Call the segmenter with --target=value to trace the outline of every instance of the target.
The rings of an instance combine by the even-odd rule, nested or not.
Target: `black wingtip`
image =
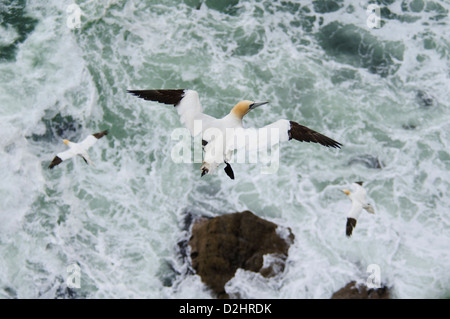
[[[338,148],[339,149],[344,145],[322,134],[298,123],[293,121],[289,121],[290,127],[288,132],[289,140],[294,139],[301,142],[308,142],[317,143],[322,145],[326,147]]]
[[[154,101],[161,103],[177,106],[179,104],[185,93],[185,89],[163,89],[159,90],[127,90],[127,92],[145,100]]]
[[[344,145],[330,138],[326,137],[327,139],[325,143],[328,143],[325,145],[326,144],[321,144],[327,147],[333,147],[331,148],[342,149],[340,148]]]
[[[335,141],[335,144],[332,146],[330,146],[335,148],[342,149],[340,148],[344,145],[340,143]]]
[[[230,164],[229,163],[225,163],[226,165],[226,167],[224,169],[227,175],[233,180],[234,180],[234,173],[232,169]]]
[[[104,131],[93,134],[92,134],[95,138],[99,139],[108,134],[108,130],[104,130]]]
[[[60,158],[57,156],[56,155],[49,166],[49,169],[51,169],[56,166],[62,162],[61,158]]]
[[[346,235],[349,239],[352,235],[353,230],[356,226],[357,220],[353,218],[347,218],[346,231]]]

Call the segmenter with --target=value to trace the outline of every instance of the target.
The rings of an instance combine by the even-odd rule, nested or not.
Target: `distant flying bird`
[[[356,182],[352,184],[355,192],[350,192],[349,190],[345,189],[342,190],[349,198],[352,202],[351,208],[347,215],[346,234],[347,237],[351,237],[353,229],[355,228],[358,219],[363,209],[372,214],[376,214],[373,208],[367,201],[366,196],[366,190],[362,186],[364,182]]]
[[[214,172],[220,164],[225,163],[225,171],[230,178],[234,180],[234,173],[229,163],[234,151],[237,147],[234,142],[236,137],[246,137],[252,131],[260,132],[262,130],[278,129],[279,134],[276,142],[270,141],[270,143],[268,138],[259,140],[258,148],[276,145],[278,142],[287,141],[293,139],[303,142],[309,142],[318,143],[327,147],[340,148],[341,144],[309,128],[292,121],[286,120],[279,120],[260,129],[244,129],[242,123],[243,117],[251,110],[269,102],[257,102],[245,100],[241,101],[235,105],[227,115],[220,119],[211,116],[203,113],[202,107],[197,92],[193,90],[177,89],[170,90],[128,90],[128,92],[140,98],[165,104],[174,105],[180,117],[181,122],[190,132],[193,137],[198,134],[194,128],[194,122],[200,120],[202,125],[201,130],[205,155],[201,168],[202,172],[201,176]],[[223,140],[215,139],[214,136],[209,137],[204,134],[207,130],[212,128],[219,130],[222,134]],[[233,136],[227,135],[227,129],[236,129]],[[223,145],[222,152],[215,152],[215,148],[219,145]],[[250,142],[243,146],[250,149]]]
[[[95,144],[97,140],[108,134],[107,130],[101,132],[90,135],[81,142],[79,143],[75,143],[65,139],[63,141],[70,149],[66,151],[57,154],[54,158],[49,166],[50,169],[59,164],[63,161],[78,155],[83,158],[86,163],[90,165],[95,166],[91,160],[87,152],[89,148]]]

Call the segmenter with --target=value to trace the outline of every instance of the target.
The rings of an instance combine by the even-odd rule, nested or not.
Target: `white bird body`
[[[202,134],[205,155],[201,169],[202,175],[213,173],[221,163],[226,163],[225,171],[230,178],[235,179],[229,162],[234,151],[240,147],[251,149],[256,147],[261,148],[266,148],[280,142],[295,139],[299,141],[319,143],[328,147],[340,148],[341,144],[323,135],[295,122],[286,120],[280,120],[259,129],[244,129],[242,121],[243,117],[251,110],[269,102],[256,102],[245,100],[239,102],[231,109],[230,113],[219,119],[203,113],[198,94],[195,90],[175,89],[177,90],[129,90],[128,92],[146,100],[155,101],[166,104],[174,105],[180,117],[180,121],[190,132],[193,137]],[[268,135],[260,134],[269,129],[279,130],[278,139],[269,139]],[[240,146],[236,144],[236,139],[245,139],[247,135],[251,138]],[[198,123],[202,124],[199,129]]]
[[[234,143],[237,130],[243,129],[242,120],[232,113],[231,113],[220,119],[215,119],[208,121],[202,131],[202,138],[207,143],[204,149],[205,154],[204,157],[204,162],[201,168],[206,170],[208,174],[214,173],[220,164],[229,162],[233,154],[235,148]]]
[[[352,202],[352,206],[347,215],[346,236],[350,237],[358,219],[360,216],[363,209],[372,214],[376,214],[373,208],[367,201],[367,194],[366,190],[362,186],[362,182],[356,182],[352,184],[354,190],[352,193],[348,190],[344,189],[343,191],[349,198]]]
[[[99,139],[108,133],[109,132],[105,131],[97,133],[87,136],[83,141],[78,143],[72,142],[66,139],[62,141],[70,148],[63,152],[58,153],[54,158],[48,168],[52,168],[59,164],[63,161],[69,159],[78,155],[84,159],[86,163],[90,165],[95,166],[89,156],[88,152],[89,148],[93,146]]]
[[[194,131],[194,125],[195,121],[202,121],[203,131],[211,127],[217,126],[217,119],[211,116],[204,114],[200,102],[199,97],[197,92],[193,90],[185,90],[184,95],[178,100],[179,102],[176,107],[176,109],[180,117],[181,123],[190,131],[193,136],[199,133]]]

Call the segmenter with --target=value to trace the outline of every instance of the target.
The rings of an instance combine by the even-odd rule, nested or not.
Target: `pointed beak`
[[[343,192],[347,195],[350,195],[350,191],[346,189],[343,189],[342,192]]]
[[[266,104],[270,102],[257,102],[253,103],[250,107],[250,109],[253,109]]]

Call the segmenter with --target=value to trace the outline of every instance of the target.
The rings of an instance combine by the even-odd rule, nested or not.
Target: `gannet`
[[[90,135],[81,142],[77,143],[72,142],[66,139],[63,140],[64,144],[68,146],[70,149],[66,151],[58,153],[54,158],[49,166],[50,169],[59,164],[63,161],[78,155],[83,158],[86,163],[90,165],[95,166],[89,156],[87,152],[89,148],[95,144],[97,140],[108,134],[107,130],[101,132]]]
[[[370,203],[367,202],[366,197],[366,190],[362,186],[364,182],[354,182],[352,184],[355,192],[350,192],[349,190],[345,189],[342,190],[349,198],[352,202],[351,208],[347,215],[346,234],[347,237],[351,237],[353,229],[355,228],[358,219],[363,209],[372,214],[376,214],[374,210]]]
[[[268,103],[269,102],[257,102],[246,100],[241,101],[236,104],[227,115],[219,119],[203,113],[198,93],[194,90],[184,89],[171,89],[167,90],[128,90],[128,92],[140,98],[165,104],[174,105],[179,115],[181,123],[189,130],[192,136],[199,134],[196,130],[194,125],[196,121],[201,121],[201,130],[205,155],[201,169],[202,173],[201,176],[212,173],[222,162],[226,165],[224,169],[228,176],[234,180],[234,174],[229,162],[232,154],[236,147],[233,142],[236,135],[240,134],[245,135],[250,129],[244,129],[242,123],[243,117],[251,110]],[[309,142],[318,143],[327,147],[340,148],[341,144],[307,127],[301,125],[296,122],[282,119],[257,130],[274,128],[279,130],[279,140],[276,142],[287,141],[293,139],[303,142]],[[225,138],[227,129],[237,129],[234,136],[227,136],[225,141],[211,137],[205,136],[206,130],[213,128],[218,129]],[[220,155],[213,151],[220,141],[224,147]],[[265,144],[272,146],[275,144],[266,139]]]

